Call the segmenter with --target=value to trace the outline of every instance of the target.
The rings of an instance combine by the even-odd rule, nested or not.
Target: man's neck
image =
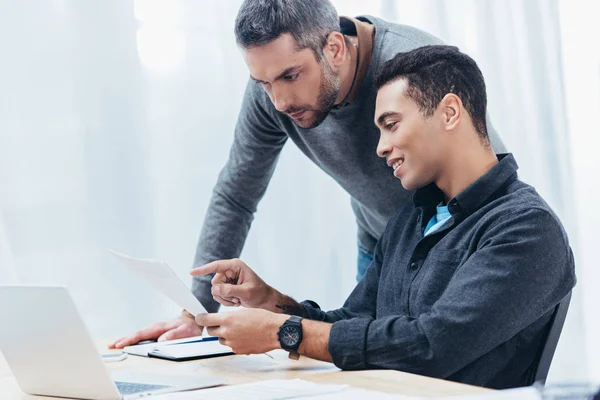
[[[348,36],[351,43],[347,48],[347,56],[341,69],[340,70],[340,78],[342,82],[338,96],[335,102],[336,105],[345,100],[352,89],[353,84],[357,73],[358,65],[358,38],[354,36]]]
[[[452,199],[486,173],[499,162],[490,146],[483,146],[478,137],[474,138],[471,134],[468,139],[453,143],[442,171],[435,183],[439,189],[443,192],[446,200]]]

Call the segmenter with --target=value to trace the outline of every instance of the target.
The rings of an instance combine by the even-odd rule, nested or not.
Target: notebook
[[[160,358],[173,361],[184,361],[214,357],[230,355],[234,354],[231,348],[220,343],[216,337],[203,337],[194,337],[169,341],[129,346],[125,347],[123,351],[129,354],[134,355]]]

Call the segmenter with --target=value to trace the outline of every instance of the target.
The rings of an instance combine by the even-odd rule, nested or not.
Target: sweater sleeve
[[[259,202],[263,196],[274,171],[280,152],[287,139],[287,135],[279,129],[278,125],[267,109],[269,105],[261,88],[249,79],[235,129],[234,140],[229,153],[229,157],[218,177],[204,220],[196,250],[194,266],[200,266],[218,259],[226,259],[238,257],[241,252]],[[193,278],[192,289],[194,294],[210,312],[215,312],[219,306],[212,297],[210,289],[212,276],[202,276]]]

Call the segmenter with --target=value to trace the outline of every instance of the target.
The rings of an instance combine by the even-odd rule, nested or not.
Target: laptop
[[[22,391],[29,394],[99,400],[131,399],[149,395],[211,387],[225,383],[225,379],[212,377],[152,374],[119,372],[118,374],[110,374],[103,362],[67,289],[63,287],[33,286],[0,286],[0,349],[6,360]]]

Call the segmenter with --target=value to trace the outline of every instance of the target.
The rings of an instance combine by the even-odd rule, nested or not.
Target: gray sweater
[[[311,129],[304,129],[297,126],[287,117],[276,110],[261,86],[250,80],[246,88],[228,161],[218,177],[204,222],[197,247],[194,267],[216,260],[239,257],[248,233],[254,214],[271,178],[281,150],[288,139],[292,140],[303,153],[344,188],[351,195],[351,202],[358,226],[358,242],[367,249],[373,250],[388,221],[396,211],[410,201],[412,193],[405,190],[391,173],[385,161],[375,154],[380,134],[373,122],[376,94],[372,84],[374,75],[381,65],[396,54],[426,45],[441,44],[440,39],[412,27],[390,23],[367,15],[358,19],[374,24],[375,32],[370,66],[354,101],[350,104],[332,111],[320,125]],[[209,311],[216,311],[219,307],[210,294],[210,276],[194,278],[192,290]],[[493,148],[499,154],[506,149],[488,122],[488,129]]]

